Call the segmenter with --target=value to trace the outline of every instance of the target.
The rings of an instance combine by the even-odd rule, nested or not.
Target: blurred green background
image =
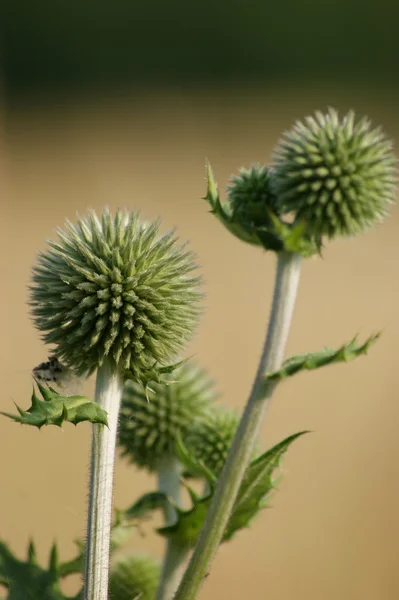
[[[343,112],[351,108],[380,125],[397,144],[399,139],[398,43],[399,4],[393,1],[277,2],[154,2],[45,0],[6,0],[0,5],[1,49],[0,150],[0,256],[2,283],[0,298],[0,354],[1,410],[12,411],[14,402],[28,407],[31,391],[30,369],[45,359],[48,352],[30,322],[26,301],[31,267],[37,253],[65,219],[105,206],[139,208],[146,219],[161,216],[164,229],[174,227],[198,254],[206,282],[206,305],[199,334],[187,350],[217,378],[224,402],[241,410],[253,377],[271,300],[274,259],[230,237],[209,213],[202,199],[205,189],[204,159],[209,158],[222,193],[232,172],[255,161],[267,162],[280,135],[298,118],[331,105]],[[296,378],[280,387],[262,430],[262,446],[270,446],[292,432],[308,428],[314,432],[293,446],[284,463],[283,479],[270,509],[251,528],[221,550],[200,599],[241,598],[284,600],[397,600],[399,593],[397,542],[399,535],[398,503],[399,409],[398,397],[399,283],[398,211],[395,207],[388,222],[358,239],[329,243],[322,257],[305,263],[288,351],[289,355],[342,344],[359,331],[362,336],[383,329],[383,336],[369,356],[347,366],[338,366]],[[89,425],[32,431],[0,418],[1,493],[0,498],[0,536],[21,556],[31,536],[37,541],[40,559],[44,561],[55,538],[65,559],[74,554],[73,539],[84,536],[89,456]],[[118,460],[115,485],[115,505],[125,508],[141,493],[153,488],[155,481]],[[129,549],[163,554],[163,544],[146,524],[144,538],[133,534]],[[65,590],[77,589],[78,580],[68,581]],[[91,395],[93,381],[85,389]]]
[[[385,81],[396,85],[398,81],[398,59],[397,26],[399,19],[399,4],[393,0],[374,1],[370,0],[336,0],[332,2],[318,2],[314,0],[271,2],[248,0],[186,2],[182,0],[142,2],[94,0],[69,1],[65,0],[4,0],[2,11],[4,71],[9,91],[20,93],[132,84],[138,86],[221,83],[250,80],[264,84],[289,80],[301,83],[305,79],[321,78],[329,82],[333,78],[342,81]]]

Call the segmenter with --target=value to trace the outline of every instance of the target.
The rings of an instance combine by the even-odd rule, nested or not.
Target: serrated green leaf
[[[293,441],[306,432],[300,432],[287,438],[256,459],[252,461],[246,472],[222,541],[229,541],[238,530],[248,526],[257,513],[265,507],[265,500],[274,487],[275,472],[279,465],[281,458]],[[205,496],[199,497],[192,489],[188,488],[193,504],[189,510],[178,509],[176,522],[172,525],[160,528],[156,530],[162,535],[173,539],[177,545],[194,547],[206,517],[214,492],[213,488]]]
[[[306,370],[311,370],[339,362],[347,362],[367,353],[370,347],[374,345],[381,334],[378,333],[371,336],[362,344],[358,344],[356,337],[346,344],[335,350],[327,348],[320,351],[291,357],[284,361],[282,367],[277,371],[265,374],[264,386],[270,381],[279,381],[287,377],[292,376],[301,371]]]
[[[36,381],[39,390],[43,399],[42,401],[36,394],[35,387],[33,390],[30,408],[26,412],[17,405],[18,415],[0,411],[0,413],[20,423],[34,426],[40,428],[44,425],[55,425],[61,427],[65,421],[76,425],[81,422],[86,421],[93,423],[108,424],[106,411],[96,403],[82,396],[64,396],[49,386],[45,386]]]
[[[209,494],[203,497],[198,497],[192,488],[188,488],[191,498],[196,500],[191,509],[187,510],[181,509],[177,511],[177,519],[175,523],[171,525],[163,527],[157,529],[157,532],[168,538],[172,538],[178,546],[186,546],[193,547],[196,543],[206,517],[213,495],[214,491],[210,491]]]
[[[77,548],[77,555],[73,558],[68,561],[59,564],[58,570],[59,576],[61,579],[66,577],[72,574],[78,574],[83,573],[84,569],[85,548],[84,544],[80,539],[75,541]]]
[[[219,220],[229,232],[242,241],[254,245],[263,247],[266,250],[271,250],[277,252],[285,251],[299,253],[306,257],[314,254],[320,251],[321,245],[312,240],[307,233],[305,222],[291,223],[284,222],[279,216],[271,211],[269,213],[270,225],[264,226],[255,226],[237,219],[233,214],[228,202],[224,203],[221,202],[216,182],[215,182],[212,170],[208,162],[206,169],[207,177],[207,192],[204,199],[208,202],[211,207],[211,211]]]
[[[206,167],[207,181],[207,192],[204,199],[208,202],[211,207],[211,211],[225,227],[229,232],[242,241],[255,245],[262,245],[262,243],[255,231],[251,229],[244,227],[243,224],[235,222],[227,203],[223,204],[221,203],[216,182],[215,182],[212,169],[208,162]]]
[[[307,234],[305,222],[293,223],[287,223],[283,221],[276,215],[271,212],[270,211],[269,216],[273,225],[275,234],[281,242],[281,250],[298,253],[305,257],[313,255],[321,249]]]
[[[203,477],[211,488],[215,485],[217,478],[206,466],[203,462],[199,461],[187,448],[184,444],[180,436],[178,435],[175,446],[175,451],[182,464],[186,467],[188,476],[192,477],[193,476]]]
[[[276,470],[278,469],[280,461],[292,442],[307,432],[303,431],[288,437],[263,454],[252,462],[248,468],[245,475],[227,527],[224,536],[223,541],[229,541],[236,531],[248,526],[257,513],[267,505],[267,501],[271,493],[275,486]]]
[[[171,503],[166,494],[162,492],[155,492],[146,493],[142,496],[129,508],[123,512],[126,519],[142,519],[147,517],[152,512],[156,510],[161,510],[165,511]]]
[[[44,569],[38,565],[34,542],[30,541],[28,546],[26,563],[13,556],[5,543],[0,542],[0,582],[8,591],[7,600],[80,600],[82,596],[82,590],[76,596],[68,597],[61,592],[59,585],[60,580],[72,574],[83,574],[85,553],[85,543],[81,540],[76,541],[77,553],[72,559],[61,563],[58,557],[58,549],[55,543],[51,549],[49,559],[48,568]],[[117,511],[111,530],[111,542],[110,549],[112,555],[125,542],[136,525],[125,521],[122,511]]]
[[[60,589],[59,584],[60,574],[59,576],[58,553],[55,544],[51,549],[48,568],[44,569],[37,564],[33,544],[29,544],[27,561],[22,561],[16,558],[10,551],[4,542],[0,542],[0,581],[5,586],[8,591],[7,600],[76,600],[80,595],[72,597],[65,596]]]

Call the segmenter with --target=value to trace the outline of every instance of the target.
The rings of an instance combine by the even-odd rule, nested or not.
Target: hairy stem
[[[292,318],[300,275],[301,256],[295,253],[281,252],[278,256],[276,277],[272,308],[264,347],[250,395],[238,429],[221,475],[200,537],[186,571],[176,594],[173,600],[194,600],[210,566],[222,538],[231,513],[246,469],[250,461],[256,439],[259,434],[263,417],[276,384],[271,382],[265,391],[263,383],[265,373],[276,370],[281,366]]]
[[[84,600],[107,600],[108,596],[110,537],[112,514],[112,499],[115,450],[119,411],[123,388],[123,379],[119,371],[114,370],[109,361],[105,361],[102,367],[98,369],[96,382],[95,399],[98,404],[108,412],[108,427],[100,424],[93,424],[90,483],[84,585]]]
[[[160,583],[157,591],[156,600],[171,600],[177,588],[183,573],[186,559],[189,551],[189,547],[176,544],[172,539],[168,539],[165,557],[163,564]],[[180,461],[173,457],[166,457],[159,466],[158,471],[158,484],[159,490],[167,494],[175,503],[180,505],[181,501],[181,485],[180,481],[181,469]],[[165,525],[172,524],[175,520],[177,515],[175,509],[169,505],[165,511]]]

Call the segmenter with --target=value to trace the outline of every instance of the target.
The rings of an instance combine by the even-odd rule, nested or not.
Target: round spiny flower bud
[[[330,109],[326,115],[317,112],[315,117],[307,117],[304,123],[298,122],[290,132],[286,133],[275,152],[275,168],[273,172],[274,188],[276,192],[281,213],[293,212],[296,221],[305,221],[309,233],[319,240],[323,234],[331,238],[337,235],[351,235],[363,231],[382,219],[387,213],[388,207],[395,200],[396,163],[391,144],[378,129],[372,129],[368,120],[364,119],[355,124],[353,112],[348,113],[340,122],[337,112]]]
[[[196,459],[200,461],[217,477],[218,477],[223,467],[240,421],[239,415],[235,411],[229,410],[224,407],[219,406],[215,407],[207,412],[206,419],[195,422],[193,427],[184,439],[184,442],[188,450]]]
[[[118,443],[122,450],[122,455],[128,457],[130,461],[141,467],[151,470],[156,470],[161,459],[169,455],[174,455],[176,442],[178,437],[183,438],[192,427],[195,421],[202,418],[209,406],[216,399],[216,394],[213,384],[204,371],[187,363],[178,369],[164,383],[155,383],[150,386],[153,390],[148,400],[143,388],[130,380],[126,382],[122,399]]]
[[[241,169],[238,175],[234,175],[231,179],[227,191],[232,211],[232,215],[235,221],[254,227],[268,226],[270,223],[270,211],[277,212],[277,207],[276,198],[270,186],[270,171],[268,167],[255,164],[249,170]]]
[[[118,211],[113,218],[107,209],[99,220],[93,211],[74,225],[68,222],[64,231],[58,231],[59,240],[49,242],[50,248],[39,256],[39,264],[33,268],[33,284],[30,289],[30,301],[34,322],[46,342],[56,345],[55,354],[80,375],[92,373],[107,357],[128,375],[140,381],[143,375],[157,363],[163,364],[175,357],[192,334],[198,319],[200,294],[198,290],[199,278],[191,274],[196,268],[193,255],[178,244],[172,232],[162,236],[158,235],[158,223],[148,224],[140,222],[136,212]]]
[[[136,555],[131,555],[120,559],[114,562],[110,571],[110,597],[113,600],[134,600],[138,597],[141,600],[155,600],[155,596],[160,576],[161,566],[158,560],[151,557]]]

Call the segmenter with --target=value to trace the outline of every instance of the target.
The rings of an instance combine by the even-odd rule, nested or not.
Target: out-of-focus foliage
[[[399,4],[393,0],[374,1],[370,0],[335,0],[334,4],[309,0],[299,4],[294,0],[282,4],[247,0],[187,2],[180,0],[165,3],[160,0],[149,3],[126,0],[82,0],[75,2],[56,0],[5,0],[0,10],[4,73],[9,92],[53,88],[77,87],[131,83],[138,85],[148,82],[168,85],[177,81],[220,81],[248,77],[265,84],[275,79],[314,77],[367,78],[383,78],[390,83],[398,80],[396,31],[399,20]]]

